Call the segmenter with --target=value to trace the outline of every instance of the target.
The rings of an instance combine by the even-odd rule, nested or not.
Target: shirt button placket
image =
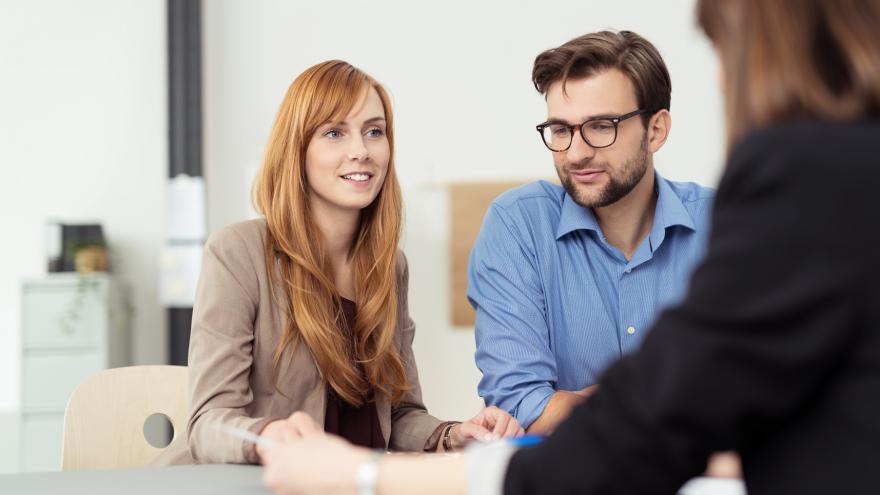
[[[637,293],[636,280],[633,273],[634,267],[623,267],[620,277],[620,322],[624,333],[622,335],[622,346],[625,353],[635,350],[637,346],[636,329],[637,321],[633,321],[638,314],[638,307],[643,301],[644,295]]]

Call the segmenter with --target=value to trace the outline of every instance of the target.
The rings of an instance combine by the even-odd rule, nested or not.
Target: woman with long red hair
[[[373,78],[344,61],[328,61],[309,68],[292,82],[276,118],[254,190],[255,205],[263,218],[231,225],[212,235],[207,244],[194,309],[189,358],[191,408],[186,440],[163,457],[162,462],[257,463],[264,452],[245,440],[222,432],[234,427],[282,444],[312,433],[330,432],[362,447],[408,451],[442,451],[458,448],[471,438],[482,439],[523,434],[517,421],[497,408],[487,408],[465,423],[441,421],[429,415],[423,406],[412,348],[414,325],[407,308],[407,262],[398,247],[402,220],[402,200],[394,163],[393,115],[387,92]]]

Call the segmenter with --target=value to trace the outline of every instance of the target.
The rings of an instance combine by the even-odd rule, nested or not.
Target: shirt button
[[[629,274],[630,272],[631,274],[632,269],[625,269],[625,273]]]
[[[631,335],[635,333],[636,331],[636,330],[633,326],[629,326],[627,329],[627,333]]]

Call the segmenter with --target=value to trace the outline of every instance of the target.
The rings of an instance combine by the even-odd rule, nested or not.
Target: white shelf
[[[64,409],[71,393],[87,376],[104,369],[129,364],[129,334],[127,313],[120,287],[108,274],[81,275],[74,273],[60,273],[24,281],[22,285],[22,315],[21,358],[20,469],[25,472],[58,470],[60,466]]]

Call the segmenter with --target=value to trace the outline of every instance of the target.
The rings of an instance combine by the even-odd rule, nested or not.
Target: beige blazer
[[[310,351],[302,341],[295,348],[291,359],[289,348],[279,365],[277,384],[283,395],[274,390],[272,382],[272,360],[285,326],[285,309],[275,303],[281,290],[275,286],[276,298],[272,298],[264,259],[265,219],[257,219],[227,226],[210,237],[205,247],[203,264],[195,300],[189,351],[189,376],[190,414],[185,437],[165,451],[154,463],[160,465],[190,463],[256,463],[258,459],[252,444],[218,430],[214,425],[225,425],[256,431],[272,420],[286,417],[296,411],[305,411],[318,423],[323,425],[326,405],[326,389]],[[441,421],[429,415],[422,402],[417,370],[411,346],[415,330],[407,308],[408,272],[405,258],[400,251],[397,263],[399,318],[395,339],[411,388],[399,405],[393,408],[381,395],[377,399],[377,410],[383,435],[391,450],[420,451]]]

